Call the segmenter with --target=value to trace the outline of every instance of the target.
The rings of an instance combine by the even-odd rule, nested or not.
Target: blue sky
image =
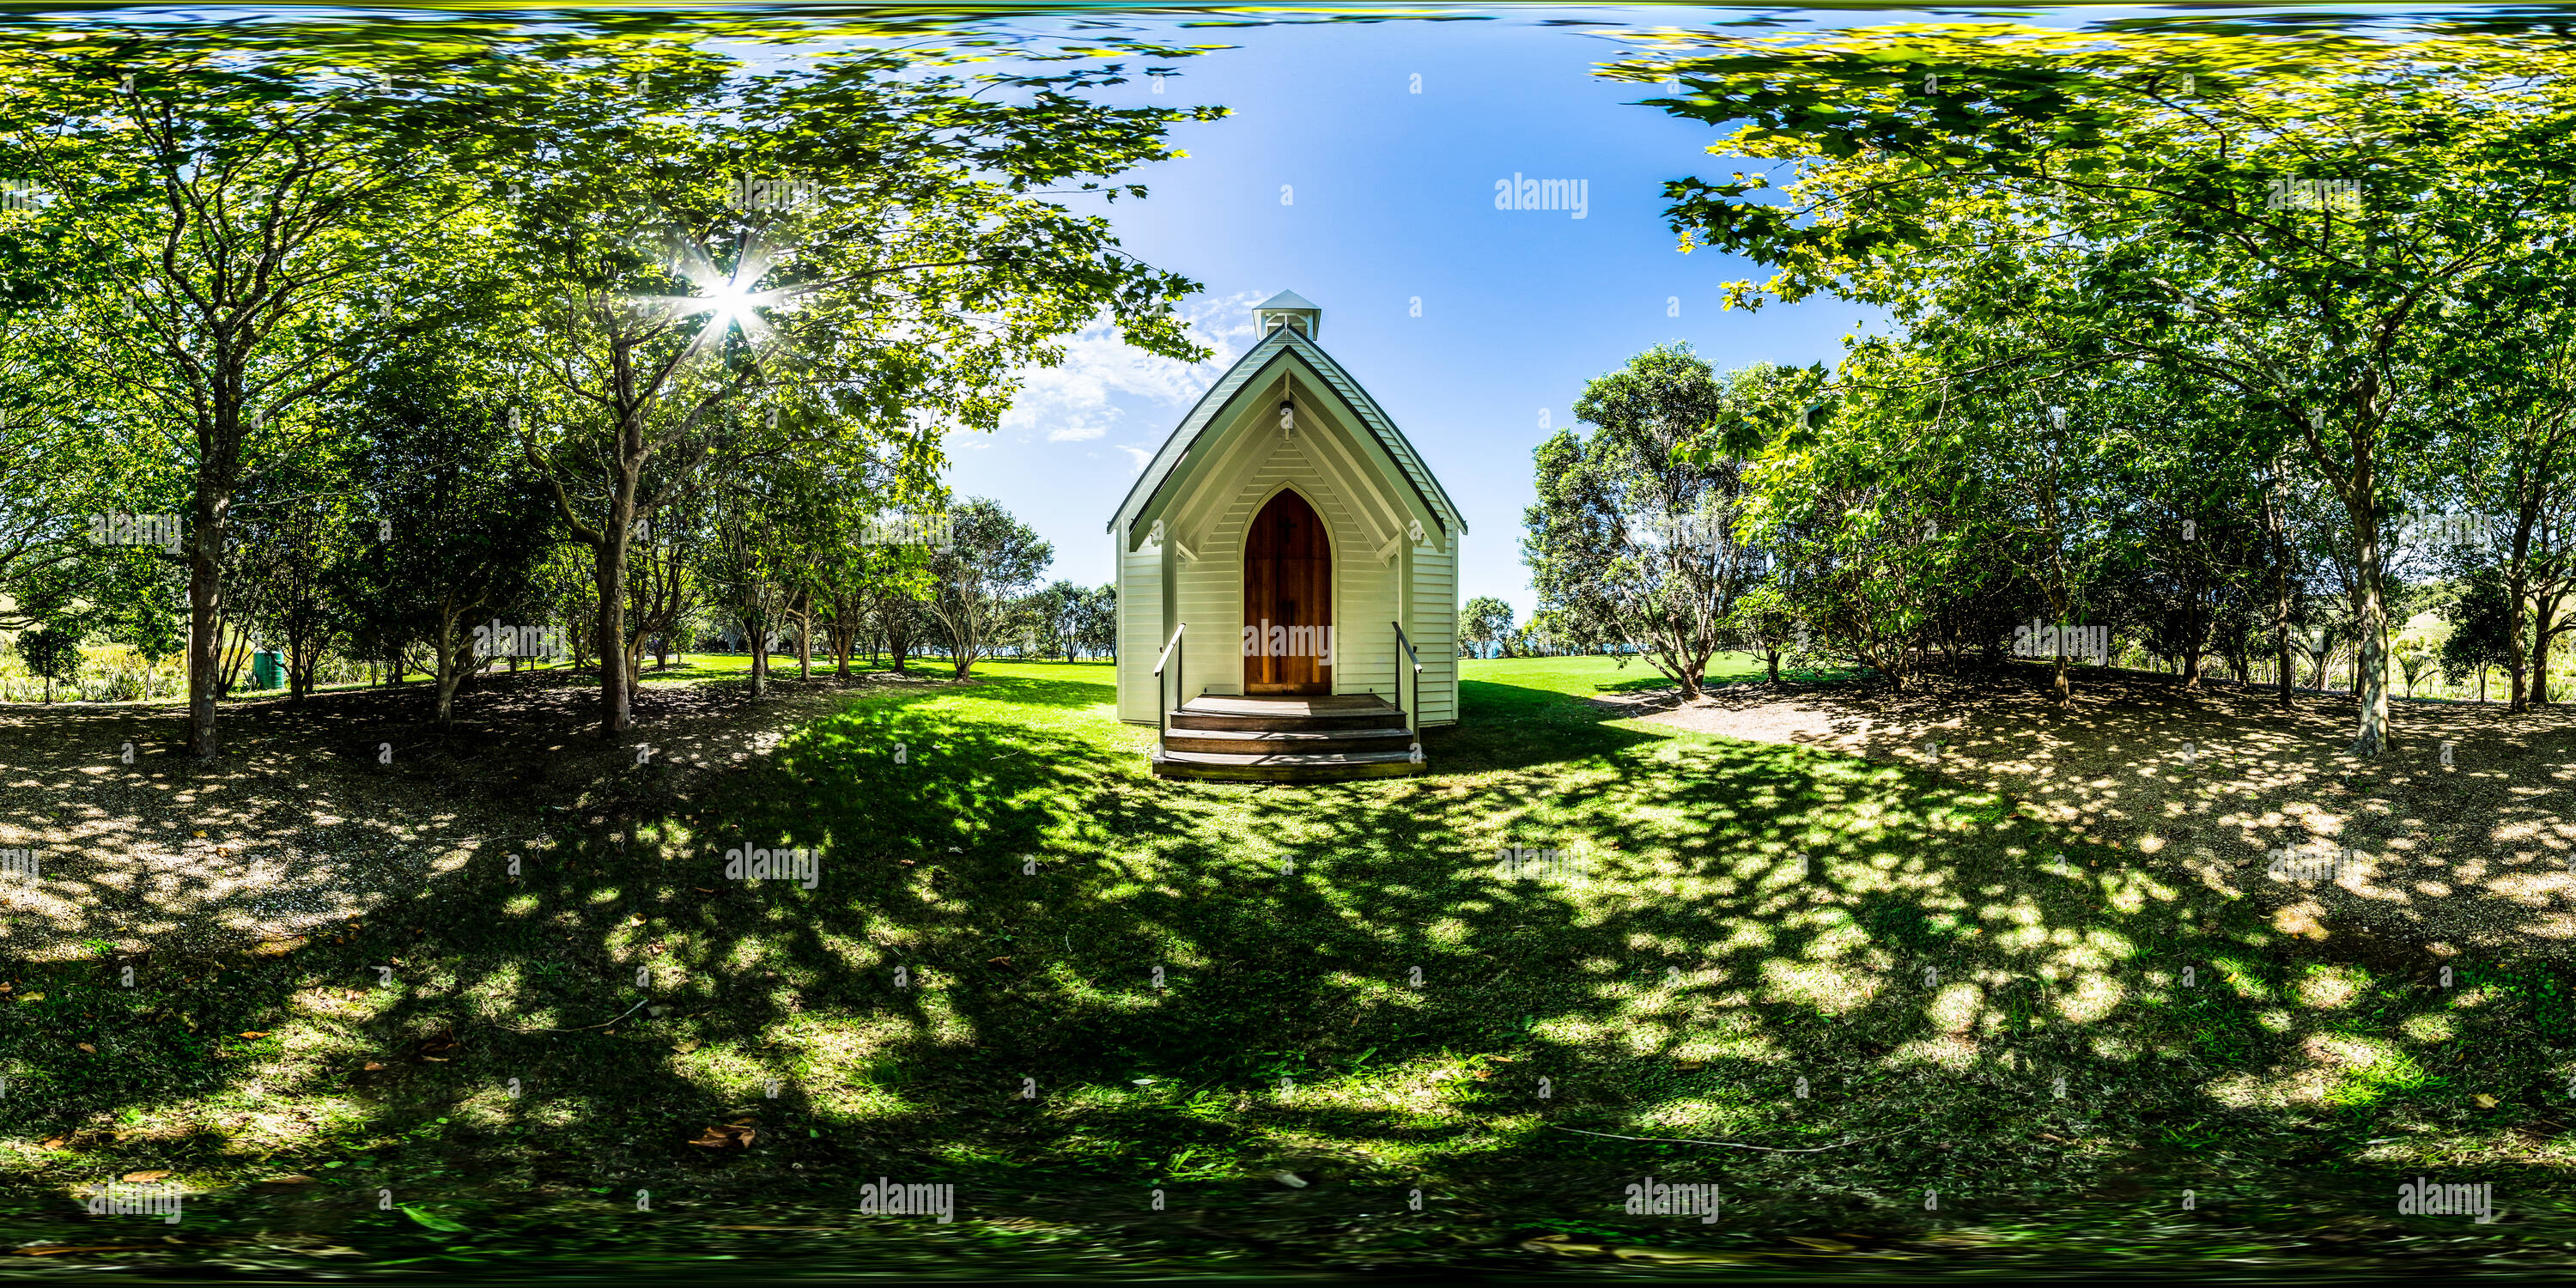
[[[1497,595],[1524,617],[1534,604],[1519,550],[1523,511],[1534,499],[1531,450],[1570,415],[1583,384],[1662,340],[1687,340],[1718,366],[1833,361],[1865,310],[1831,301],[1745,313],[1720,310],[1722,283],[1759,273],[1751,263],[1703,250],[1682,256],[1662,218],[1661,184],[1682,175],[1721,176],[1739,166],[1703,151],[1717,131],[1632,104],[1649,91],[1588,74],[1625,46],[1580,28],[1511,21],[1349,23],[1168,31],[1180,41],[1241,46],[1189,60],[1157,99],[1139,87],[1130,100],[1225,104],[1233,117],[1176,131],[1189,157],[1137,172],[1152,197],[1106,207],[1129,251],[1205,285],[1187,309],[1217,359],[1194,367],[1147,357],[1100,333],[1078,337],[1062,367],[1034,373],[1001,432],[951,437],[953,492],[995,498],[1056,545],[1054,576],[1097,585],[1112,578],[1107,519],[1147,456],[1252,337],[1249,305],[1286,288],[1322,308],[1321,343],[1367,387],[1427,459],[1467,518],[1461,596]],[[1587,215],[1494,209],[1495,181],[1515,175],[1587,181]],[[1667,9],[1652,20],[1675,24],[1689,15]]]

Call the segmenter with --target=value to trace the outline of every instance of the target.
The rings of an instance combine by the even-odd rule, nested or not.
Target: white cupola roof
[[[1316,338],[1320,322],[1320,308],[1291,291],[1283,291],[1255,307],[1257,329],[1264,336],[1282,325],[1293,327],[1310,340]]]

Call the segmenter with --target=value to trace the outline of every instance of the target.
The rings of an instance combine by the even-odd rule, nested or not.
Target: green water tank
[[[284,687],[284,668],[282,652],[272,650],[255,652],[252,659],[252,688],[264,690]]]

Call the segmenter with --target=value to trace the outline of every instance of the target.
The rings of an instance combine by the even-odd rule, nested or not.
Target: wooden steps
[[[1414,754],[1415,736],[1398,708],[1373,694],[1314,696],[1202,695],[1167,713],[1165,735],[1152,760],[1157,777],[1240,781],[1315,782],[1417,775],[1426,767]]]

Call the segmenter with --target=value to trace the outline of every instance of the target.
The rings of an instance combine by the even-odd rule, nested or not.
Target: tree
[[[242,579],[256,605],[248,623],[265,640],[283,644],[291,705],[304,702],[324,655],[345,638],[350,623],[343,568],[377,533],[377,523],[369,522],[365,534],[357,530],[362,518],[351,508],[347,474],[338,453],[318,451],[274,469],[241,491],[235,520],[242,544]]]
[[[1074,613],[1073,644],[1089,656],[1115,659],[1118,648],[1118,611],[1116,586],[1112,583],[1089,589],[1083,593]]]
[[[2489,565],[2470,570],[2457,587],[2449,612],[2452,628],[2440,647],[2440,663],[2444,674],[2455,684],[2464,684],[2472,676],[2480,677],[2482,698],[2484,671],[2503,667],[2515,657],[2510,621],[2509,593],[2501,571]]]
[[[473,258],[446,216],[458,205],[450,158],[490,123],[422,83],[457,71],[453,49],[313,57],[278,39],[163,35],[143,44],[106,29],[14,47],[11,81],[28,89],[0,106],[0,165],[40,182],[53,198],[40,221],[57,257],[50,269],[66,296],[49,320],[61,338],[54,352],[139,452],[183,444],[189,459],[190,748],[199,759],[217,754],[215,703],[223,686],[224,577],[236,494],[266,467],[296,458],[319,433],[310,409],[397,342],[408,319],[393,319],[381,284],[424,262]]]
[[[1056,655],[1072,660],[1075,626],[1087,590],[1069,581],[1059,580],[1030,593],[1018,604],[1030,626],[1033,640],[1041,646],[1040,656]]]
[[[1737,538],[1736,525],[1744,493],[1743,462],[1732,455],[1693,459],[1676,454],[1722,418],[1764,419],[1811,377],[1777,367],[1751,367],[1722,379],[1686,345],[1668,343],[1634,357],[1621,371],[1593,379],[1575,405],[1577,419],[1597,427],[1589,437],[1562,430],[1536,449],[1538,503],[1527,510],[1523,556],[1532,573],[1541,606],[1593,642],[1636,643],[1647,660],[1695,699],[1733,597],[1755,572],[1755,553]]]
[[[1802,635],[1801,624],[1791,602],[1776,581],[1765,581],[1739,595],[1725,622],[1730,641],[1764,658],[1768,683],[1779,684],[1781,659]]]
[[[807,591],[808,554],[823,524],[821,481],[812,471],[781,460],[760,471],[722,481],[713,496],[717,542],[707,564],[707,576],[730,621],[738,625],[750,645],[750,695],[756,700],[766,696],[772,636],[782,630]]]
[[[954,545],[934,552],[929,563],[938,587],[929,608],[944,630],[956,678],[969,678],[973,664],[988,653],[1012,605],[1052,562],[1053,546],[988,498],[970,498],[950,514]]]
[[[49,625],[21,632],[16,641],[16,648],[29,672],[45,681],[43,702],[50,704],[52,687],[58,682],[67,684],[76,680],[81,661],[77,636],[67,630]]]
[[[2434,666],[2438,659],[2437,649],[2419,636],[2402,635],[2392,647],[2392,654],[2404,680],[2407,698],[2413,699],[2419,679]]]
[[[1765,289],[1738,283],[1734,302],[1833,291],[1847,299],[1968,315],[2010,306],[2044,322],[2058,370],[2111,361],[2186,371],[2232,390],[2263,418],[2244,457],[2261,460],[2282,440],[2344,511],[2363,684],[2354,753],[2375,756],[2385,748],[2388,721],[2383,529],[2394,486],[2386,463],[2419,433],[2429,383],[2407,353],[2455,341],[2463,326],[2442,303],[2499,266],[2576,256],[2539,236],[2538,226],[2561,227],[2576,166],[2558,143],[2576,101],[2576,55],[2538,33],[2442,32],[2387,42],[2314,33],[2062,31],[1982,26],[1909,27],[1901,44],[1865,31],[1796,39],[1713,35],[1682,38],[1697,49],[1619,66],[1635,80],[1682,78],[1688,93],[1656,104],[1694,120],[1743,123],[1712,151],[1803,162],[1784,202],[1748,199],[1766,178],[1673,182],[1669,215],[1687,242],[1748,254],[1778,270]],[[1997,291],[1996,250],[2038,239],[2072,258],[2071,290]]]
[[[367,631],[376,652],[391,648],[396,667],[408,642],[426,642],[436,687],[435,722],[452,724],[455,697],[465,677],[489,655],[527,651],[502,646],[522,628],[544,629],[536,620],[498,622],[515,634],[506,642],[489,630],[502,610],[523,610],[538,600],[539,573],[552,550],[551,518],[536,476],[512,452],[500,394],[488,387],[477,388],[465,363],[420,363],[373,371],[346,413],[345,422],[360,440],[353,469],[380,523],[356,560],[355,582],[373,620]]]
[[[1461,639],[1475,649],[1473,656],[1482,656],[1485,646],[1492,645],[1505,650],[1514,637],[1514,610],[1508,602],[1492,597],[1480,596],[1468,600],[1461,610]]]
[[[1120,80],[1117,65],[1031,74],[953,72],[982,54],[917,46],[863,47],[802,67],[739,79],[734,65],[697,49],[635,42],[556,66],[539,146],[510,162],[508,180],[525,186],[510,238],[532,331],[521,351],[529,405],[524,452],[550,480],[572,537],[592,552],[598,588],[605,737],[630,724],[618,641],[630,532],[712,472],[734,475],[785,454],[821,466],[857,460],[877,438],[996,426],[1021,369],[1061,358],[1053,340],[1108,314],[1130,344],[1167,357],[1198,359],[1170,305],[1196,285],[1124,255],[1103,218],[1078,216],[1037,194],[1055,184],[1076,186],[1174,155],[1163,134],[1171,122],[1220,116],[1217,109],[1101,108],[1081,92]],[[752,177],[796,175],[795,201],[748,200]]]

